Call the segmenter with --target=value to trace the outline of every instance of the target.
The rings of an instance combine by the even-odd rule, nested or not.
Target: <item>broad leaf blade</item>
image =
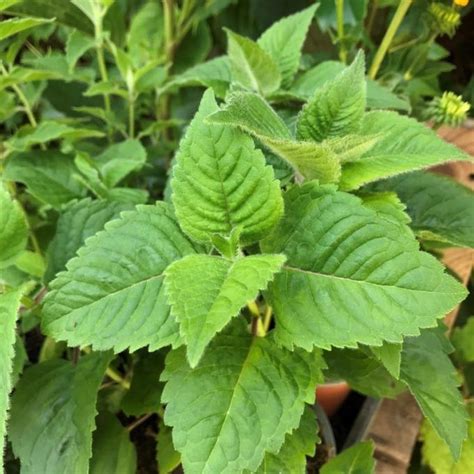
[[[283,205],[279,185],[274,178],[272,168],[265,165],[263,154],[255,149],[252,139],[238,130],[221,125],[207,124],[204,120],[209,114],[218,110],[212,91],[208,90],[203,96],[199,110],[190,125],[184,138],[181,142],[171,184],[173,191],[172,197],[178,219],[184,231],[197,241],[209,242],[213,234],[229,235],[235,227],[242,226],[241,239],[244,244],[249,244],[260,240],[278,222],[283,210]]]
[[[28,228],[26,218],[20,205],[16,200],[12,199],[8,191],[4,187],[0,181],[0,268],[5,267],[13,263],[26,248],[28,233]]]
[[[278,67],[269,54],[264,51],[258,44],[248,38],[244,37],[226,29],[228,40],[228,52],[233,80],[239,83],[246,88],[254,91],[260,93],[265,96],[269,95],[280,87],[281,77]]]
[[[346,163],[343,167],[341,183],[341,187],[347,190],[356,189],[364,184],[399,174],[420,169],[455,160],[470,160],[471,158],[453,145],[447,143],[440,138],[429,128],[413,119],[399,115],[395,112],[381,111],[368,112],[363,118],[360,130],[361,135],[366,135],[380,134],[381,138],[375,145],[356,162]]]
[[[256,338],[248,334],[242,320],[236,322],[212,342],[198,367],[193,370],[188,366],[183,348],[169,354],[163,378],[167,381],[163,395],[163,401],[168,404],[165,413],[165,423],[173,427],[173,439],[176,449],[181,452],[184,471],[189,472],[237,472],[245,469],[256,470],[262,461],[265,451],[278,452],[284,441],[285,436],[299,425],[305,402],[312,403],[314,399],[314,386],[321,381],[323,363],[318,352],[309,353],[298,350],[290,352],[278,347],[271,338]]]
[[[281,19],[266,30],[258,40],[257,43],[261,48],[269,54],[277,65],[282,77],[282,86],[287,87],[292,81],[294,76],[298,69],[302,49],[307,33],[315,12],[319,5],[315,4],[299,12]]]
[[[95,428],[96,404],[97,393],[110,357],[106,354],[95,353],[81,358],[76,367],[68,361],[57,359],[36,365],[26,370],[16,387],[12,400],[11,417],[9,425],[9,435],[15,455],[21,459],[22,472],[34,474],[40,472],[47,472],[51,474],[61,474],[65,472],[78,473],[87,472],[89,467],[89,459],[92,453],[92,432]]]
[[[47,19],[37,18],[13,18],[8,20],[4,20],[0,22],[0,42],[15,34],[52,21]]]
[[[401,343],[403,336],[418,335],[419,328],[436,326],[436,320],[444,315],[465,297],[466,291],[457,281],[444,273],[442,265],[432,256],[419,250],[418,243],[405,223],[397,221],[387,210],[374,210],[354,196],[336,191],[333,187],[325,186],[321,187],[312,182],[292,189],[285,196],[285,217],[270,236],[262,242],[262,251],[270,253],[285,253],[288,261],[270,286],[269,291],[277,322],[276,337],[279,342],[289,347],[296,345],[310,350],[313,345],[324,348],[337,347],[354,347],[358,344],[379,345],[384,341]]]
[[[375,346],[370,348],[374,354],[380,361],[383,365],[394,378],[398,379],[400,375],[401,356],[402,348],[402,344],[386,343],[379,347]]]
[[[320,88],[303,108],[298,118],[297,129],[297,137],[304,140],[311,140],[319,142],[325,139],[357,132],[360,128],[361,120],[365,111],[366,103],[365,63],[363,54],[359,53],[353,63],[348,67],[332,81]]]
[[[22,289],[17,289],[0,294],[0,333],[2,336],[0,343],[0,442],[0,466],[3,470],[4,439],[6,432],[6,425],[8,413],[10,392],[13,386],[12,374],[15,355],[16,323],[22,293]]]
[[[467,435],[467,414],[462,397],[458,389],[459,383],[455,369],[446,352],[448,342],[442,330],[438,329],[424,330],[419,337],[406,339],[403,345],[400,378],[406,384],[418,403],[423,413],[428,419],[437,433],[449,447],[452,455],[455,459],[459,458],[463,442]]]
[[[456,358],[465,364],[468,363],[474,363],[474,317],[471,316],[465,325],[461,327],[455,327],[452,333],[451,341],[456,351],[455,354]]]
[[[175,449],[173,443],[171,429],[165,425],[162,421],[160,421],[159,430],[157,437],[157,460],[159,472],[161,474],[168,474],[173,472],[177,468],[181,461],[181,456]]]
[[[218,256],[198,255],[190,255],[171,264],[165,272],[165,283],[173,315],[180,324],[180,333],[186,343],[187,357],[192,368],[197,365],[205,349],[214,336],[226,326],[231,319],[239,314],[241,308],[249,301],[255,299],[259,291],[266,289],[268,283],[279,270],[285,259],[282,255],[256,255],[230,260]]]
[[[447,177],[427,172],[416,172],[402,175],[375,184],[369,189],[379,191],[394,191],[406,205],[408,213],[412,219],[411,226],[418,235],[423,239],[440,241],[457,246],[474,247],[474,192],[468,188]]]
[[[321,469],[321,474],[356,474],[360,473],[367,474],[373,473],[375,468],[375,461],[373,457],[374,451],[374,446],[372,441],[368,441],[357,444],[350,448],[345,450],[334,458],[328,461]]]
[[[311,142],[299,142],[292,139],[290,131],[282,120],[268,104],[265,100],[256,94],[239,92],[231,95],[228,103],[223,109],[211,114],[207,121],[237,127],[252,135],[260,141],[270,150],[286,161],[301,175],[309,179],[317,179],[323,183],[337,182],[340,175],[340,164],[337,158],[330,148],[324,145]]]
[[[181,233],[172,211],[165,203],[159,203],[155,206],[138,206],[135,211],[123,212],[121,217],[106,224],[104,231],[87,240],[86,245],[78,251],[78,256],[68,262],[66,272],[61,273],[50,285],[51,290],[45,300],[42,316],[43,331],[57,340],[66,340],[70,346],[90,345],[99,350],[114,348],[116,352],[129,348],[134,350],[147,345],[153,350],[178,341],[178,325],[170,315],[170,309],[166,301],[163,288],[164,270],[173,261],[196,251],[196,247]]]

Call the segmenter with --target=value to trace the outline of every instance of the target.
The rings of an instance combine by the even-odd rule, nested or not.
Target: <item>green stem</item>
[[[109,378],[123,386],[126,389],[130,389],[130,382],[122,377],[119,373],[109,366],[106,370],[106,374]]]
[[[339,55],[340,59],[343,63],[347,63],[347,52],[345,47],[344,30],[344,0],[335,0],[336,6],[337,27],[337,31],[339,48]]]
[[[134,94],[133,92],[129,94],[128,105],[129,130],[129,138],[134,138],[135,134],[135,103]]]
[[[413,0],[401,0],[397,8],[389,26],[377,51],[375,55],[368,74],[371,79],[375,79],[378,72],[392,41]]]
[[[373,28],[374,22],[378,8],[378,0],[373,0],[371,5],[371,9],[369,19],[367,25],[367,34],[369,37],[371,33]]]
[[[175,45],[174,44],[174,9],[173,0],[163,0],[164,23],[165,43],[165,50],[167,64],[173,61]]]

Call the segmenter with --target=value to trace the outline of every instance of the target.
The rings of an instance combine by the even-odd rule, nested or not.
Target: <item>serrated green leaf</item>
[[[157,461],[160,474],[167,474],[173,472],[176,467],[181,463],[181,455],[175,450],[172,439],[171,429],[165,425],[162,421],[160,421],[159,430],[157,437]]]
[[[94,39],[78,30],[74,30],[68,37],[65,50],[66,54],[66,59],[69,66],[70,72],[74,69],[78,60],[89,50],[95,46]]]
[[[340,163],[330,148],[324,145],[311,142],[296,141],[292,138],[289,130],[283,121],[265,101],[265,100],[256,94],[239,92],[231,95],[228,103],[223,109],[213,113],[208,117],[206,121],[240,128],[253,136],[263,143],[267,148],[289,163],[298,173],[309,179],[318,179],[321,183],[336,182],[340,175]]]
[[[81,358],[75,367],[70,361],[58,359],[38,364],[26,370],[16,387],[12,400],[10,421],[8,430],[14,453],[21,461],[22,470],[25,474],[43,472],[51,474],[78,473],[88,472],[90,457],[92,453],[92,432],[95,428],[96,402],[97,392],[110,358],[108,354],[98,354],[94,353]]]
[[[248,301],[255,299],[259,291],[266,289],[269,282],[285,261],[285,257],[281,255],[256,255],[230,260],[218,256],[200,255],[190,255],[171,264],[165,271],[165,285],[172,314],[180,325],[180,333],[186,345],[186,354],[191,367],[196,367],[207,346],[217,333],[221,331]]]
[[[356,189],[367,183],[406,172],[420,169],[455,160],[470,160],[471,158],[455,146],[447,143],[437,136],[431,129],[411,118],[399,115],[395,112],[383,111],[374,111],[368,113],[363,117],[360,129],[360,135],[366,135],[380,134],[381,136],[373,148],[363,155],[358,161],[344,164],[342,174],[341,187],[347,190]]]
[[[181,232],[170,207],[162,202],[155,206],[137,206],[136,210],[123,212],[120,218],[105,224],[105,230],[88,239],[85,246],[77,252],[78,256],[68,262],[66,272],[61,273],[50,285],[51,290],[45,299],[42,315],[43,332],[58,340],[66,340],[70,346],[91,345],[97,350],[114,349],[117,353],[129,347],[132,351],[149,344],[151,351],[167,345],[178,343],[178,327],[170,312],[163,289],[164,270],[173,261],[198,250]]]
[[[20,204],[10,196],[9,192],[4,187],[3,183],[0,180],[0,269],[8,266],[16,260],[26,247],[28,236],[28,228],[26,218]]]
[[[4,440],[6,432],[6,423],[8,414],[9,402],[9,396],[13,386],[12,373],[15,356],[16,322],[22,294],[22,288],[9,291],[0,295],[0,333],[2,336],[0,344],[0,467],[3,471]]]
[[[15,34],[52,21],[53,20],[41,18],[27,18],[15,18],[4,20],[0,22],[0,42]]]
[[[388,214],[372,209],[355,196],[337,191],[332,187],[311,182],[288,191],[285,196],[285,216],[273,232],[261,245],[263,251],[269,253],[284,253],[288,261],[268,289],[277,320],[276,340],[288,347],[299,346],[310,350],[313,345],[324,348],[337,347],[354,347],[358,344],[379,345],[385,341],[398,343],[405,336],[419,334],[419,328],[435,326],[437,319],[443,316],[466,296],[466,291],[460,283],[444,273],[442,265],[432,256],[419,250],[419,245],[408,227]]]
[[[13,85],[24,84],[31,82],[47,80],[52,79],[56,79],[60,78],[60,74],[54,71],[45,71],[16,66],[9,71],[5,74],[0,77],[0,90],[13,86]]]
[[[374,446],[372,441],[368,441],[364,442],[361,442],[345,450],[322,466],[321,470],[321,474],[369,474],[374,472],[375,468],[375,461],[373,457],[374,451]]]
[[[371,349],[374,354],[393,377],[399,379],[400,371],[402,344],[388,343],[387,342],[380,346],[379,347],[375,346],[371,347]]]
[[[90,474],[135,474],[137,471],[137,455],[135,446],[130,440],[129,432],[124,428],[116,417],[112,413],[103,412],[98,415],[97,420],[97,428],[94,432],[93,436],[92,451],[92,457],[90,461]]]
[[[284,442],[285,436],[299,425],[305,402],[310,403],[314,402],[314,389],[317,383],[322,381],[321,369],[323,362],[318,352],[309,353],[299,350],[290,352],[277,346],[271,337],[262,338],[250,336],[243,320],[237,320],[213,340],[198,367],[193,370],[187,365],[184,347],[171,352],[167,359],[163,379],[167,382],[163,394],[163,400],[167,405],[165,413],[165,423],[173,427],[173,439],[176,449],[181,452],[184,470],[189,473],[207,472],[232,473],[247,469],[254,471],[261,463],[266,451],[277,453]]]
[[[47,267],[44,279],[47,282],[51,281],[57,273],[65,269],[67,261],[76,255],[77,250],[83,245],[87,238],[92,236],[104,228],[105,223],[119,216],[122,211],[132,209],[132,205],[128,204],[105,200],[96,200],[94,201],[89,198],[72,203],[66,207],[60,216],[56,225],[56,232],[48,247],[47,258]]]
[[[38,199],[57,208],[75,198],[83,197],[85,193],[85,188],[73,177],[77,170],[74,165],[72,156],[63,154],[56,151],[38,151],[34,151],[11,155],[6,164],[3,175],[4,179],[24,183],[30,193]]]
[[[426,419],[424,421],[421,427],[420,433],[423,442],[421,450],[423,463],[429,466],[433,473],[438,474],[465,474],[474,472],[474,417],[471,416],[469,423],[468,436],[464,442],[462,447],[461,454],[458,461],[455,460],[444,442]]]
[[[310,406],[306,405],[299,427],[286,436],[284,443],[278,454],[267,453],[264,458],[262,463],[256,472],[260,474],[288,473],[295,474],[305,474],[307,471],[307,456],[310,457],[314,455],[316,450],[316,446],[320,440],[317,433],[318,431],[315,412]]]
[[[450,178],[427,172],[414,172],[385,180],[370,186],[370,190],[381,191],[394,191],[406,205],[412,221],[411,226],[421,238],[440,241],[458,246],[474,247],[474,192]]]
[[[212,91],[208,90],[204,95],[199,109],[180,144],[171,184],[173,192],[172,198],[180,224],[184,231],[197,241],[203,242],[210,241],[213,234],[229,235],[235,227],[242,226],[241,239],[244,245],[259,241],[277,223],[283,211],[283,205],[279,184],[274,178],[272,167],[266,166],[262,152],[255,149],[252,139],[236,129],[222,125],[206,124],[205,119],[209,114],[218,110]]]
[[[456,350],[456,357],[460,360],[465,363],[470,363],[474,362],[474,317],[471,316],[465,325],[461,327],[455,327],[452,334],[451,341]]]
[[[310,25],[314,16],[315,12],[319,5],[315,4],[297,13],[283,18],[274,24],[264,32],[257,42],[260,47],[269,54],[277,65],[282,77],[282,86],[285,87],[291,84],[294,76],[298,69],[301,55],[301,51]]]
[[[447,340],[442,329],[423,330],[419,336],[405,339],[403,346],[400,373],[400,378],[407,386],[415,398],[423,413],[428,419],[437,433],[449,447],[451,453],[455,460],[459,458],[463,442],[467,435],[467,414],[463,400],[458,388],[459,383],[455,369],[446,352]]]
[[[280,87],[281,79],[281,75],[277,65],[269,54],[262,49],[259,45],[250,39],[242,36],[225,28],[228,40],[228,55],[230,62],[231,72],[233,80],[246,88],[267,96],[274,92]]]
[[[300,139],[320,142],[325,139],[355,133],[359,131],[366,104],[365,62],[363,53],[359,52],[353,63],[331,81],[319,89],[303,108],[298,118],[297,127],[297,135]]]
[[[144,350],[139,352],[139,358],[134,367],[130,388],[122,399],[121,408],[128,416],[141,416],[150,413],[158,412],[161,405],[161,395],[163,388],[163,383],[158,380],[164,367],[164,354],[160,351],[149,353]]]

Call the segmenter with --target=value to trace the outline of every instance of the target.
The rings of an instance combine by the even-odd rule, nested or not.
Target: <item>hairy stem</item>
[[[389,26],[375,55],[368,74],[371,79],[375,79],[377,74],[396,33],[408,10],[413,0],[401,0],[397,8]]]

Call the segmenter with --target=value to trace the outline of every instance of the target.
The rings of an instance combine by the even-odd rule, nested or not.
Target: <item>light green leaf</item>
[[[407,112],[411,111],[410,102],[406,99],[401,98],[392,92],[387,88],[381,85],[377,82],[367,78],[367,107],[370,109],[388,109],[399,110]]]
[[[195,367],[201,358],[207,346],[214,336],[226,326],[232,318],[238,315],[241,308],[258,295],[259,290],[264,290],[274,275],[281,267],[286,258],[281,255],[252,255],[247,257],[230,260],[217,256],[201,255],[190,255],[173,263],[165,270],[165,285],[172,314],[180,324],[180,333],[187,347],[186,352],[191,367]]]
[[[423,442],[421,451],[422,455],[423,463],[429,466],[433,473],[438,474],[465,474],[474,472],[474,418],[472,415],[469,422],[468,437],[464,442],[462,447],[461,454],[458,461],[454,459],[447,446],[443,440],[432,427],[428,421],[424,420],[420,430],[421,436]]]
[[[264,458],[256,473],[261,474],[287,473],[296,474],[306,474],[307,470],[307,460],[306,456],[310,457],[314,455],[316,450],[316,446],[319,442],[317,425],[315,413],[311,407],[306,405],[299,427],[295,429],[292,433],[287,434],[283,445],[278,454],[267,453]]]
[[[88,198],[69,204],[58,219],[56,226],[56,232],[48,247],[47,260],[47,269],[44,278],[46,282],[51,281],[57,273],[65,269],[67,261],[76,255],[77,250],[82,246],[87,238],[92,236],[104,228],[105,223],[119,216],[122,211],[132,209],[132,205],[105,200],[93,200]]]
[[[30,193],[38,199],[56,208],[69,201],[75,198],[82,197],[85,193],[85,188],[73,177],[77,170],[74,165],[72,156],[63,154],[57,151],[40,151],[37,150],[29,152],[16,154],[9,157],[5,167],[3,175],[4,179],[24,183]]]
[[[13,263],[24,250],[26,247],[28,236],[28,228],[26,219],[22,207],[16,200],[12,199],[9,193],[4,187],[3,183],[0,180],[0,268],[3,268]]]
[[[372,441],[368,441],[364,442],[361,442],[345,450],[322,466],[321,470],[321,474],[369,474],[374,472],[375,468],[375,461],[373,457],[374,451],[374,446]]]
[[[146,161],[146,152],[144,148],[138,140],[129,139],[125,141],[111,145],[101,154],[93,159],[93,160],[100,172],[102,179],[106,186],[110,188],[116,185],[126,176],[132,172],[141,168]]]
[[[73,140],[79,140],[84,138],[103,137],[104,133],[97,130],[86,128],[78,128],[56,121],[44,121],[36,127],[26,130],[22,130],[7,141],[5,143],[6,147],[12,150],[19,151],[25,151],[34,145],[41,144],[60,139]]]
[[[440,138],[429,128],[413,119],[387,111],[376,111],[368,113],[363,117],[359,134],[367,136],[380,133],[381,137],[376,144],[356,162],[346,163],[343,167],[341,184],[342,188],[347,190],[356,189],[364,184],[384,178],[454,160],[470,160],[471,158],[453,145],[447,143]]]
[[[103,412],[98,415],[97,420],[97,428],[93,435],[92,453],[92,457],[90,461],[90,474],[135,474],[137,471],[137,455],[135,446],[130,440],[129,432],[124,428],[116,417],[112,413]]]
[[[381,137],[381,135],[363,136],[355,134],[349,134],[342,137],[329,138],[322,143],[336,155],[339,162],[341,163],[345,163],[358,160],[366,153],[370,151]]]
[[[160,474],[165,474],[172,473],[177,466],[181,463],[181,455],[175,450],[172,439],[171,429],[165,425],[162,421],[160,421],[159,430],[157,437],[157,461]]]
[[[94,39],[78,30],[74,30],[68,37],[66,44],[66,57],[69,67],[71,72],[75,67],[77,62],[87,51],[95,46]]]
[[[54,71],[45,71],[17,66],[10,70],[7,74],[0,76],[0,90],[19,84],[25,84],[29,82],[41,81],[45,80],[54,79],[58,79],[62,76]]]
[[[152,351],[167,345],[178,343],[178,327],[170,312],[163,289],[164,270],[173,261],[196,251],[196,247],[181,233],[171,208],[162,202],[154,206],[137,206],[136,210],[123,212],[120,218],[105,224],[105,230],[88,239],[85,246],[77,252],[78,256],[68,262],[66,272],[60,273],[50,286],[51,290],[45,300],[42,316],[43,332],[58,340],[66,340],[70,346],[90,345],[99,350],[113,348],[117,353],[129,347],[132,351],[149,344]]]
[[[274,178],[272,167],[266,166],[262,152],[255,149],[252,139],[236,129],[222,125],[206,124],[205,117],[218,110],[212,91],[208,90],[203,96],[199,110],[190,125],[184,138],[181,142],[171,184],[173,191],[172,197],[178,219],[183,230],[196,240],[203,242],[210,241],[213,234],[229,235],[235,227],[242,226],[241,238],[244,245],[259,241],[277,223],[283,211],[283,206],[279,184]]]
[[[412,221],[411,226],[418,235],[422,238],[444,242],[457,246],[474,247],[474,192],[450,178],[427,172],[414,172],[385,180],[370,186],[370,190],[381,191],[394,191],[406,205]]]
[[[301,139],[319,142],[327,138],[345,135],[359,131],[366,104],[365,62],[363,53],[360,51],[353,63],[331,81],[326,83],[323,87],[319,88],[314,95],[303,108],[298,118],[297,127],[297,136]]]
[[[176,449],[181,452],[183,467],[186,473],[211,472],[232,473],[247,469],[253,471],[261,464],[266,451],[277,453],[284,442],[285,435],[299,426],[305,402],[310,403],[314,401],[316,383],[321,382],[323,362],[318,352],[309,353],[299,350],[291,352],[277,346],[271,337],[253,337],[247,332],[245,322],[241,319],[236,321],[213,340],[196,370],[187,365],[184,347],[171,352],[167,358],[163,379],[167,381],[163,395],[163,402],[167,403],[165,414],[165,423],[173,427],[173,439]]]
[[[9,394],[13,387],[12,375],[13,363],[15,356],[16,322],[22,294],[22,288],[9,291],[0,295],[0,334],[2,335],[0,345],[0,442],[0,467],[3,471],[4,440],[6,432],[6,423],[8,414],[9,402]]]
[[[164,355],[161,350],[150,353],[144,350],[139,352],[139,359],[134,365],[132,381],[129,389],[122,400],[121,407],[124,412],[129,416],[141,416],[150,413],[158,412],[161,405],[161,396],[164,384],[158,380],[164,367]]]
[[[428,419],[437,433],[449,447],[451,453],[455,460],[459,458],[463,442],[467,435],[467,414],[461,394],[458,389],[459,382],[456,371],[446,352],[449,344],[442,328],[422,331],[420,336],[407,338],[404,342],[403,347],[400,374],[400,378],[408,387],[410,391],[414,396],[423,413]]]
[[[97,393],[110,358],[108,354],[92,354],[81,357],[76,367],[69,361],[58,359],[38,364],[26,370],[16,387],[12,400],[9,436],[15,454],[21,461],[22,472],[26,474],[36,474],[43,471],[49,474],[78,473],[88,472],[89,460],[92,453],[92,432],[95,427],[96,403]]]
[[[443,316],[466,296],[466,291],[460,283],[444,273],[442,265],[432,256],[419,250],[419,245],[408,227],[394,218],[386,209],[382,212],[364,204],[358,197],[337,191],[332,186],[319,186],[313,182],[291,189],[285,196],[285,216],[270,236],[261,243],[262,251],[269,253],[284,253],[288,260],[269,288],[270,299],[276,315],[276,340],[288,347],[299,346],[310,350],[313,345],[324,348],[337,347],[354,347],[358,344],[380,345],[385,341],[397,343],[405,336],[419,334],[419,328],[435,326],[437,319]]]
[[[45,271],[45,262],[43,256],[35,252],[28,250],[23,251],[15,261],[15,266],[20,270],[27,274],[40,278],[42,277]]]
[[[464,363],[474,363],[474,317],[471,316],[463,327],[455,327],[452,334],[451,341],[456,350],[455,356]]]
[[[377,358],[394,378],[398,379],[400,375],[401,354],[402,348],[402,344],[389,343],[385,342],[382,346],[377,347],[377,346],[370,347],[372,351]]]
[[[213,123],[237,127],[250,134],[260,141],[270,150],[286,161],[301,175],[309,179],[318,179],[321,183],[336,182],[340,175],[340,164],[337,158],[328,146],[311,142],[298,142],[293,139],[289,130],[283,121],[268,104],[265,100],[256,94],[239,92],[231,95],[228,103],[223,109],[211,114],[206,120]]]
[[[232,80],[229,59],[227,56],[221,56],[199,64],[176,76],[161,89],[161,94],[179,87],[192,86],[200,86],[213,89],[216,96],[221,98],[225,97],[227,91]]]
[[[298,68],[301,56],[301,51],[310,25],[313,19],[315,12],[319,5],[315,4],[299,12],[281,19],[266,30],[258,40],[257,43],[261,48],[269,54],[277,65],[282,77],[282,87],[290,85]]]
[[[259,45],[250,39],[237,34],[225,28],[227,34],[228,42],[228,53],[233,81],[240,83],[244,87],[259,93],[265,96],[269,95],[280,87],[281,77],[278,67],[269,54],[264,51]]]
[[[40,25],[53,21],[49,19],[37,18],[13,18],[8,20],[4,20],[0,22],[0,42],[15,34],[26,30],[34,27]]]

